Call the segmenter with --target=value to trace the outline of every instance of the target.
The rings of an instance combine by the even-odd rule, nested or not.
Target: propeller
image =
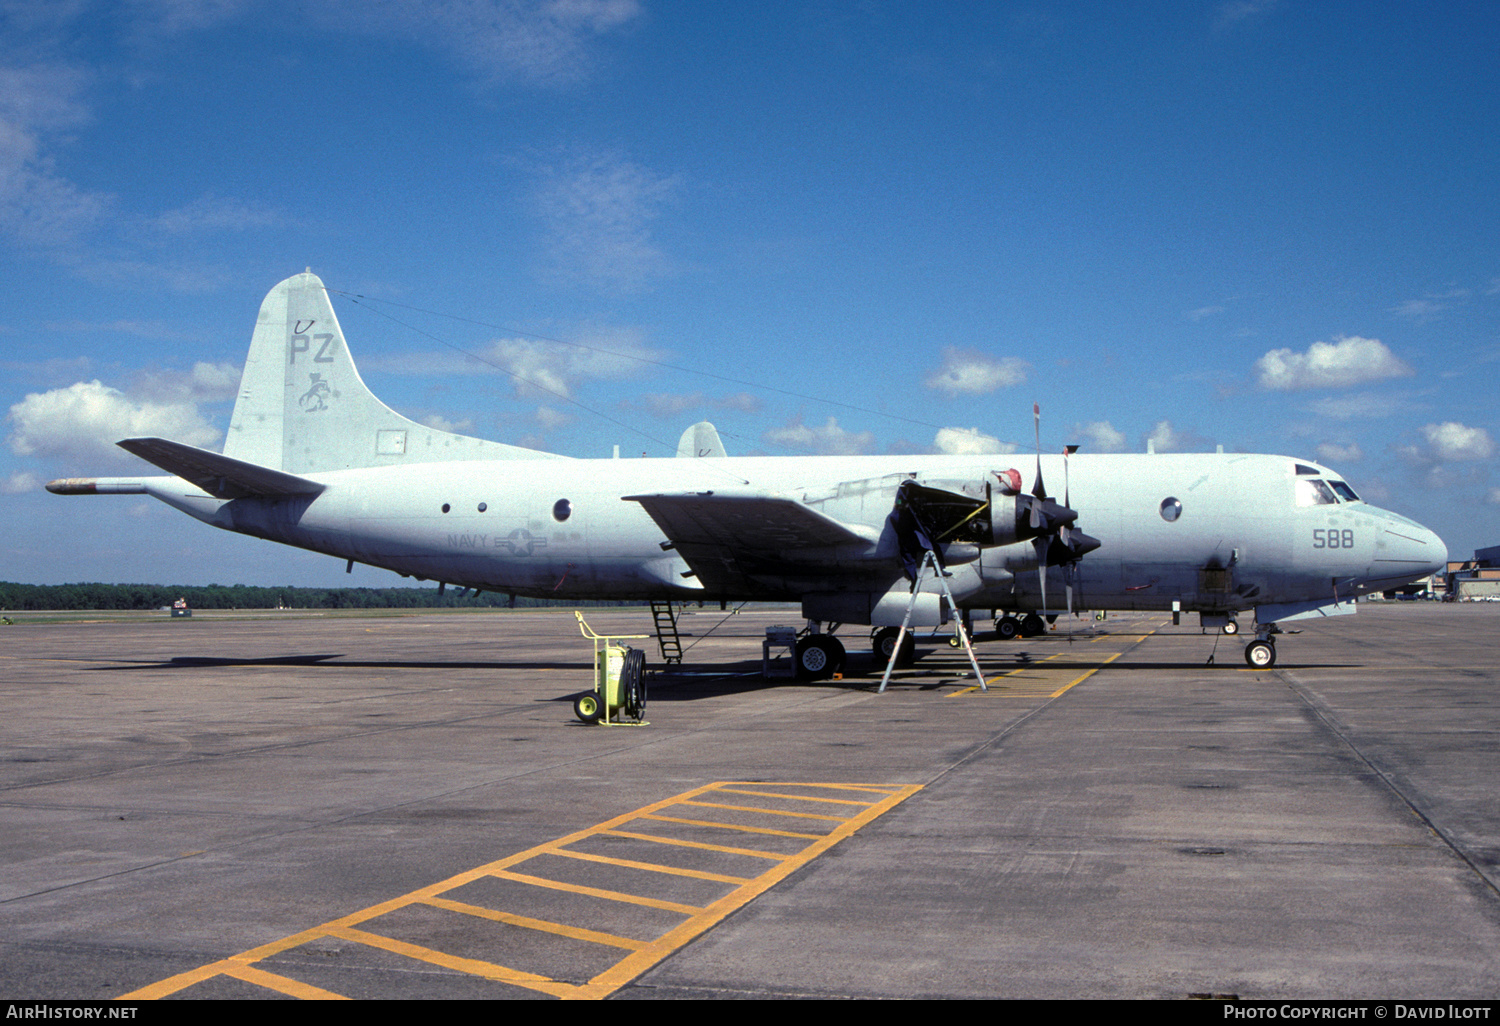
[[[1073,587],[1077,562],[1083,555],[1099,547],[1102,543],[1074,527],[1079,514],[1070,507],[1070,481],[1069,456],[1077,451],[1077,445],[1066,446],[1063,450],[1065,478],[1064,503],[1060,505],[1047,496],[1043,479],[1040,458],[1040,403],[1033,404],[1037,456],[1035,481],[1029,500],[1029,524],[1033,535],[1033,546],[1037,553],[1039,581],[1042,609],[1048,608],[1046,575],[1049,566],[1059,565],[1064,568],[1067,596],[1067,608],[1071,615],[1073,607]]]

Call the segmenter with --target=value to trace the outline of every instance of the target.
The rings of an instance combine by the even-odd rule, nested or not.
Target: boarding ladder
[[[882,693],[886,690],[893,669],[899,657],[925,577],[930,568],[947,600],[955,636],[960,641],[968,656],[980,691],[987,691],[986,681],[978,663],[963,621],[963,617],[955,602],[947,581],[948,574],[941,567],[934,552],[930,549],[925,552],[922,565],[912,586],[911,597],[878,691]]]
[[[653,600],[651,604],[662,660],[668,664],[681,664],[683,652],[677,627],[677,617],[670,600]]]

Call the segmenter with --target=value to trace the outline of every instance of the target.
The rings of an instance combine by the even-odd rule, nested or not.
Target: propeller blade
[[[1044,611],[1047,607],[1047,590],[1046,579],[1048,566],[1047,561],[1048,550],[1052,541],[1051,536],[1044,536],[1034,539],[1033,544],[1038,554],[1039,562],[1038,570],[1041,601],[1041,607]]]
[[[1040,460],[1040,439],[1039,434],[1040,412],[1039,403],[1034,403],[1033,411],[1036,442],[1036,473],[1032,494],[1037,498],[1044,501],[1047,497],[1043,481]]]
[[[1065,487],[1064,506],[1071,508],[1070,495],[1069,456],[1074,447],[1070,446],[1065,446],[1063,452],[1064,460],[1065,482]]]

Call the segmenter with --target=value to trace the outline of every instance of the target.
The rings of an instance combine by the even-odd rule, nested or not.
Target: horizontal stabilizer
[[[232,499],[250,496],[316,495],[326,487],[317,482],[187,445],[159,438],[133,438],[117,442],[119,446],[164,470],[190,482],[217,498]]]

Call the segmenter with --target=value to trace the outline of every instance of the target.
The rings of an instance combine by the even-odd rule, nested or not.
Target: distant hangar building
[[[1473,559],[1449,561],[1446,573],[1447,595],[1450,601],[1500,601],[1500,545],[1475,550]]]

